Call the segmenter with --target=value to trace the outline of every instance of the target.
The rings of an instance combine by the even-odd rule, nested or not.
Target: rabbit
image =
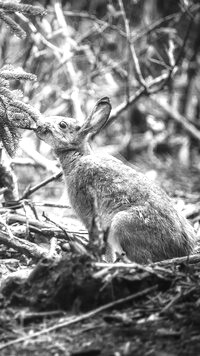
[[[77,215],[88,230],[91,231],[94,220],[97,213],[103,231],[107,231],[107,238],[105,256],[106,261],[112,263],[116,261],[119,256],[126,256],[128,261],[132,261],[143,264],[191,254],[195,244],[196,238],[194,230],[188,221],[176,211],[170,199],[164,191],[141,173],[117,159],[108,155],[97,155],[92,151],[88,142],[90,136],[99,132],[108,120],[112,105],[107,97],[103,97],[96,104],[90,115],[81,126],[77,120],[66,117],[49,117],[37,123],[36,134],[53,148],[60,161],[62,168],[70,201]]]

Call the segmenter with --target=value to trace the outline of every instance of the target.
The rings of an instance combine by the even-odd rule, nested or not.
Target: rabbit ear
[[[84,124],[82,126],[80,131],[86,135],[89,133],[96,133],[104,126],[108,119],[111,110],[111,106],[110,101],[108,97],[102,97],[96,104],[91,113]]]

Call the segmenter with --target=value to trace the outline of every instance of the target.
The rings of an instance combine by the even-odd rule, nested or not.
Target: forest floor
[[[133,300],[127,302],[125,297],[123,302],[119,306],[114,305],[101,312],[94,308],[94,315],[75,311],[76,308],[69,313],[60,311],[38,312],[32,308],[5,306],[0,312],[1,328],[1,355],[120,355],[198,355],[200,351],[200,338],[199,334],[200,320],[200,285],[199,281],[200,263],[191,265],[183,264],[176,267],[155,268],[155,275],[159,274],[158,278],[152,278],[152,274],[145,271],[149,278],[142,278],[142,283],[131,282],[136,285]],[[124,277],[130,277],[130,273],[123,273]],[[148,284],[152,286],[146,288]],[[61,325],[66,322],[66,326]]]
[[[0,295],[0,355],[4,356],[25,355],[57,355],[84,356],[101,355],[107,356],[144,355],[158,356],[195,355],[200,354],[200,257],[197,253],[196,258],[178,260],[173,263],[160,263],[143,266],[134,264],[127,268],[123,266],[108,267],[95,264],[93,260],[78,261],[69,255],[64,264],[68,271],[58,273],[59,268],[44,261],[44,265],[40,266],[34,276],[29,276],[27,280],[18,281],[17,275],[6,287],[4,293]],[[174,190],[174,201],[176,205],[184,204],[184,210],[194,226],[200,219],[198,175],[192,172],[191,177],[185,176],[184,180],[182,171],[182,182],[176,186],[176,179],[169,175],[161,180],[161,184],[170,192],[172,185]],[[31,259],[24,258],[20,253],[4,247],[1,250],[1,276],[4,272],[27,271],[35,266]],[[62,294],[62,301],[56,304]],[[60,286],[63,282],[62,293]],[[46,280],[44,284],[44,275]]]

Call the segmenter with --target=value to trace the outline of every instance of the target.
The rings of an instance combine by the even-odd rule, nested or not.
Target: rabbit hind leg
[[[151,251],[152,247],[152,242],[148,233],[148,231],[144,231],[146,227],[141,228],[141,221],[138,221],[138,211],[132,211],[130,215],[130,211],[119,211],[114,217],[112,221],[108,235],[107,243],[107,247],[106,251],[105,258],[107,262],[115,262],[121,254],[123,261],[127,262],[131,261],[139,263],[147,263],[152,261],[152,255]]]

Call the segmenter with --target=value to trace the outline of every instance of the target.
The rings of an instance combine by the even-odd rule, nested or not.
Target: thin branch
[[[20,200],[25,199],[26,199],[32,194],[36,191],[40,189],[42,187],[55,180],[56,180],[61,177],[63,173],[62,172],[61,170],[60,172],[55,175],[52,175],[52,176],[48,178],[31,188],[28,188],[24,193],[20,199]]]
[[[168,51],[169,62],[171,67],[174,67],[176,62],[175,63],[175,58],[174,54],[175,50],[175,45],[173,40],[171,39],[170,38],[168,42],[169,46]]]
[[[104,28],[108,28],[113,30],[119,33],[121,36],[126,38],[126,33],[117,26],[98,18],[95,15],[84,12],[77,12],[65,10],[63,10],[63,14],[69,17],[74,17],[85,18],[92,21],[96,24],[99,24],[100,26],[104,26]],[[48,13],[50,13],[54,14],[54,10],[50,10],[52,9],[48,10]]]
[[[124,7],[123,2],[122,0],[118,0],[119,5],[121,10],[125,26],[125,28],[127,36],[127,41],[129,45],[135,68],[137,78],[140,84],[146,89],[147,89],[146,83],[143,77],[140,66],[139,62],[135,49],[133,42],[130,41],[131,36],[129,23],[127,18],[126,15]]]
[[[146,94],[146,88],[142,87],[141,87],[131,96],[130,97],[128,102],[126,101],[119,105],[113,110],[112,111],[110,117],[108,121],[108,124],[110,124],[117,119],[120,114],[135,102],[143,95]],[[153,87],[158,85],[164,81],[168,76],[168,72],[167,72],[152,80],[148,83],[148,90]]]
[[[49,41],[39,32],[38,31],[35,26],[31,23],[29,19],[24,16],[24,15],[20,13],[16,13],[16,14],[21,20],[25,22],[28,27],[30,28],[31,36],[32,40],[36,43],[38,44],[38,39],[48,48],[50,48],[53,52],[59,62],[63,54],[63,51],[58,47]]]
[[[69,240],[60,228],[59,229],[55,229],[52,225],[47,223],[47,222],[32,219],[28,219],[29,229],[30,227],[31,232],[35,232],[40,233],[46,236],[51,237],[55,236],[61,238],[62,238],[68,241]],[[70,235],[70,239],[85,244],[88,242],[88,232],[84,230],[77,231],[79,230],[74,231],[68,228],[67,225],[62,224],[62,229],[65,229],[66,233]],[[10,225],[15,223],[26,224],[26,217],[23,215],[22,215],[14,213],[10,214],[7,214],[6,222]]]
[[[193,18],[190,18],[189,24],[186,31],[183,41],[183,43],[176,59],[174,62],[173,66],[170,67],[168,76],[161,84],[156,90],[151,91],[150,94],[153,94],[157,92],[162,90],[167,84],[171,79],[173,75],[176,72],[178,64],[179,64],[182,58],[183,52],[185,48],[193,23]]]
[[[12,234],[9,234],[5,232],[1,231],[0,232],[0,243],[13,248],[21,253],[22,253],[29,257],[34,257],[38,259],[43,258],[48,258],[49,251],[46,249],[28,241],[17,237]]]
[[[191,123],[174,108],[167,103],[164,103],[160,100],[154,97],[150,97],[150,100],[158,106],[162,108],[172,119],[181,125],[184,130],[191,136],[196,139],[200,142],[200,131],[196,129],[194,125]]]
[[[156,20],[147,27],[143,29],[138,33],[131,34],[131,41],[135,42],[136,41],[142,38],[146,35],[148,35],[153,31],[154,31],[158,28],[159,28],[164,24],[173,20],[177,21],[176,22],[180,21],[180,17],[182,17],[187,11],[188,13],[188,9],[183,9],[182,13],[178,12],[169,15],[163,18]],[[95,15],[86,13],[87,12],[77,12],[73,11],[63,10],[64,15],[65,15],[69,17],[74,17],[85,18],[90,20],[103,26],[107,29],[110,29],[117,32],[123,37],[127,38],[127,34],[117,26],[96,17]],[[189,9],[191,13],[196,13],[200,9],[200,5],[196,4],[193,4]],[[48,9],[48,13],[55,14],[54,10]],[[87,32],[90,33],[92,32]]]
[[[109,272],[114,270],[119,272],[120,270],[125,269],[129,271],[131,273],[138,273],[138,271],[142,271],[142,272],[154,275],[162,279],[164,278],[164,273],[167,275],[172,275],[172,271],[171,270],[162,268],[162,270],[159,266],[145,265],[139,264],[134,262],[128,263],[123,262],[109,263],[99,262],[95,262],[94,265],[96,267],[100,267],[101,269],[100,271],[96,272],[93,274],[93,278],[101,278],[105,275],[107,276]],[[159,273],[162,272],[162,274]]]
[[[79,122],[83,121],[83,117],[84,117],[80,103],[80,99],[79,98],[80,94],[79,85],[80,76],[75,64],[71,61],[73,60],[68,60],[66,64],[67,69],[68,73],[72,86],[72,92],[71,97],[72,99],[76,117],[79,118]],[[54,7],[57,20],[58,24],[59,27],[63,29],[63,33],[65,36],[65,46],[64,57],[69,57],[71,53],[73,53],[74,48],[76,48],[76,43],[70,35],[69,27],[67,23],[64,15],[63,12],[61,0],[55,0],[54,3]]]
[[[72,207],[71,206],[62,204],[52,203],[48,202],[50,203],[35,202],[32,202],[32,203],[34,206],[47,207],[59,208],[64,209],[70,209],[71,211]]]
[[[148,25],[148,27],[144,26],[146,27],[138,33],[132,35],[131,41],[135,41],[134,42],[148,35],[152,32],[161,27],[167,22],[174,20],[174,22],[180,22],[181,18],[184,16],[187,11],[186,10],[181,12],[180,11],[166,16],[166,17],[160,19],[160,18],[156,20],[152,23]],[[196,4],[194,4],[189,7],[191,12],[192,13],[196,14],[200,9],[200,5]]]
[[[2,187],[4,188],[0,188],[0,195],[4,194],[7,190],[8,192],[8,187]]]
[[[179,257],[166,260],[165,260],[158,262],[152,263],[151,266],[165,266],[176,265],[184,263],[188,264],[193,263],[191,264],[199,263],[200,261],[200,254],[194,254],[194,255]]]
[[[136,91],[136,93],[129,97],[129,101],[128,102],[126,101],[119,105],[113,110],[112,109],[111,114],[108,121],[108,124],[110,124],[117,119],[120,114],[124,111],[131,105],[135,102],[143,95],[146,90],[144,87],[142,87]]]

